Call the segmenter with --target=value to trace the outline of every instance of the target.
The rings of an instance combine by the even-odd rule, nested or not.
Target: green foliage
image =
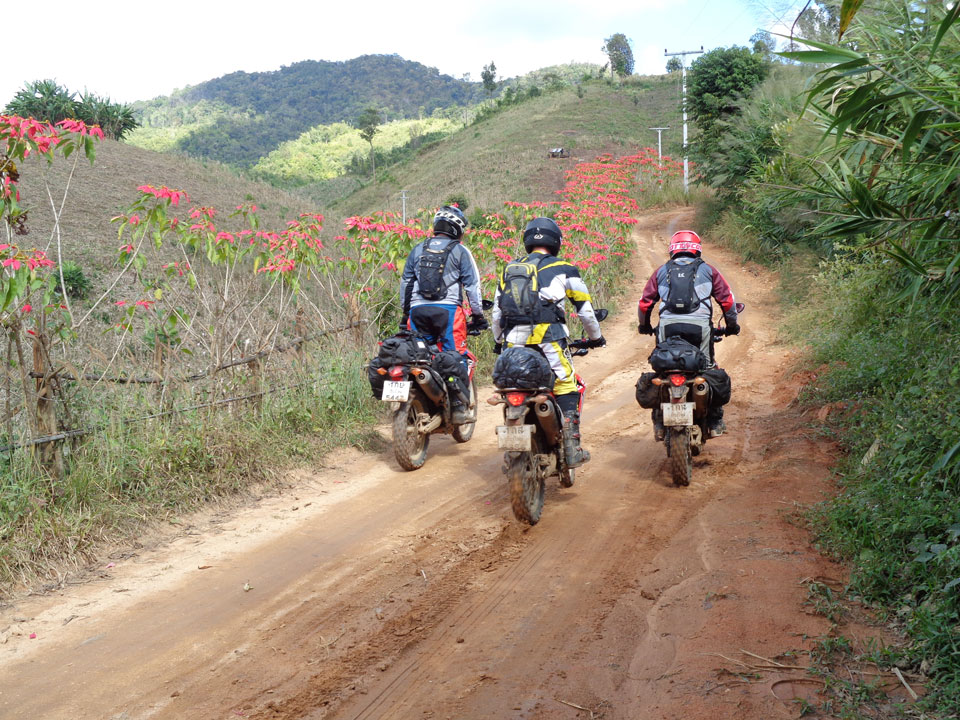
[[[33,117],[38,120],[55,124],[65,119],[76,118],[76,103],[75,95],[66,88],[59,85],[53,80],[48,79],[26,83],[23,89],[18,91],[11,102],[6,107],[5,112],[23,117]]]
[[[631,75],[634,69],[634,58],[629,41],[623,33],[616,33],[605,39],[604,45],[601,49],[608,56],[611,69],[614,72],[621,78]]]
[[[82,299],[86,297],[89,290],[90,284],[80,265],[71,260],[65,260],[62,264],[60,270],[63,277],[63,285],[60,284],[58,276],[57,281],[57,291],[63,294],[63,287],[66,287],[66,294],[71,298],[78,299]]]
[[[715,151],[719,136],[722,131],[718,126],[721,121],[739,112],[739,101],[764,79],[768,71],[768,65],[761,56],[753,53],[745,47],[717,48],[696,58],[691,65],[688,75],[687,109],[699,132],[691,144],[695,158],[701,162]]]
[[[483,99],[481,84],[467,82],[443,75],[436,69],[392,55],[367,55],[342,62],[304,61],[270,72],[253,73],[237,72],[182,90],[167,98],[161,98],[134,106],[145,125],[160,129],[191,126],[187,135],[176,140],[176,149],[196,157],[204,157],[240,167],[251,167],[282,143],[297,138],[314,126],[353,121],[368,107],[375,106],[383,111],[385,120],[430,116],[436,111],[468,105]]]
[[[257,163],[251,170],[252,175],[278,185],[292,187],[303,186],[335,178],[351,172],[361,173],[367,165],[365,157],[369,152],[358,129],[344,123],[313,127],[295,140],[284,143]],[[451,134],[461,127],[461,123],[443,118],[426,118],[422,120],[396,120],[380,126],[373,142],[378,164],[383,166],[413,158],[418,150]]]
[[[383,405],[372,399],[365,371],[364,354],[324,352],[310,366],[319,369],[301,377],[286,375],[282,382],[293,386],[263,396],[260,404],[235,404],[215,410],[191,410],[160,420],[120,423],[124,419],[156,412],[154,397],[125,398],[122,406],[90,409],[99,415],[85,420],[110,421],[113,430],[82,443],[70,456],[69,474],[55,486],[21,454],[0,455],[0,585],[46,571],[46,566],[90,551],[105,536],[134,538],[145,519],[174,518],[210,499],[241,493],[259,483],[277,481],[283,471],[301,462],[312,462],[334,447],[348,445],[364,447],[376,442],[372,428]]]
[[[55,124],[66,119],[80,120],[89,125],[98,125],[107,136],[120,141],[139,124],[130,106],[112,103],[109,99],[90,94],[84,95],[79,101],[75,99],[75,94],[60,86],[53,80],[40,80],[26,84],[6,107],[5,112],[23,117],[33,117],[38,120]]]
[[[819,81],[808,94],[811,111],[826,140],[832,141],[810,165],[815,177],[795,193],[806,202],[817,202],[826,214],[818,232],[855,241],[862,236],[881,246],[914,277],[913,292],[932,282],[947,287],[952,296],[960,292],[960,225],[957,210],[960,193],[960,95],[957,90],[960,79],[960,35],[957,31],[960,4],[947,11],[935,5],[885,2],[881,12],[866,14],[861,25],[854,26],[849,36],[860,50],[805,41],[816,49],[783,54],[790,59],[835,64],[819,73]]]
[[[489,65],[485,65],[481,73],[482,84],[484,89],[488,96],[492,96],[497,87],[496,78],[496,66],[492,60]]]
[[[466,196],[461,193],[455,193],[448,196],[444,201],[444,205],[452,206],[456,206],[462,211],[466,211],[470,205]]]

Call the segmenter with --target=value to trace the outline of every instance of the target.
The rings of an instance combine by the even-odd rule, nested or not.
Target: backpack
[[[703,263],[703,259],[697,258],[690,264],[679,264],[672,260],[668,262],[666,282],[668,290],[667,296],[664,300],[666,310],[678,314],[687,314],[696,311],[699,307],[702,300],[696,293],[696,278],[699,268]]]
[[[436,301],[444,299],[448,288],[443,279],[446,263],[453,249],[459,244],[458,240],[449,240],[443,248],[438,247],[441,241],[447,238],[434,238],[424,243],[417,270],[418,292],[424,299]]]
[[[556,305],[544,301],[539,294],[539,265],[550,255],[545,255],[531,263],[528,258],[523,260],[512,260],[504,269],[499,297],[503,329],[508,330],[518,325],[535,325],[546,322],[559,322]]]

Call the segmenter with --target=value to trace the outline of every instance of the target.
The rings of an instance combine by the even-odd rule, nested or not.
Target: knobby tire
[[[392,433],[394,454],[400,466],[405,470],[410,471],[418,469],[425,463],[430,438],[428,434],[421,433],[416,430],[417,414],[422,411],[422,404],[415,398],[401,404],[399,409],[394,413]]]
[[[670,430],[670,444],[669,453],[673,482],[677,486],[688,486],[691,480],[692,472],[692,458],[690,436],[685,430],[678,431]]]

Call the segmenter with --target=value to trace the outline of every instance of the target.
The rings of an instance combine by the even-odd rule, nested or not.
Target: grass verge
[[[327,351],[316,356],[308,371],[282,378],[288,389],[263,395],[258,403],[246,402],[187,412],[145,422],[116,424],[108,431],[89,438],[68,456],[65,478],[54,482],[37,469],[23,450],[0,459],[0,597],[14,589],[58,574],[53,570],[79,566],[91,558],[101,543],[131,541],[147,523],[174,518],[214,499],[240,494],[254,486],[282,483],[285,470],[314,462],[336,446],[374,447],[380,440],[373,427],[383,409],[371,396],[363,353]],[[128,403],[124,418],[156,411],[149,398],[144,396]]]

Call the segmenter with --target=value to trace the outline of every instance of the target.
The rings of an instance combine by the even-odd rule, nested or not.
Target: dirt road
[[[104,561],[94,579],[45,596],[24,598],[0,613],[0,718],[272,718],[276,719],[493,718],[790,718],[798,715],[792,698],[803,693],[802,673],[757,660],[781,658],[826,631],[827,623],[804,606],[809,579],[838,583],[841,572],[810,550],[806,533],[793,522],[798,504],[817,500],[825,489],[829,451],[804,435],[803,421],[787,404],[794,394],[784,373],[790,360],[788,349],[776,341],[775,279],[748,269],[712,247],[707,251],[748,306],[742,334],[719,345],[718,358],[733,376],[734,398],[727,414],[730,434],[710,442],[697,461],[689,488],[672,487],[663,446],[653,441],[648,415],[634,401],[634,381],[645,368],[651,339],[636,336],[635,297],[605,325],[609,345],[576,363],[588,385],[583,435],[593,457],[570,490],[550,482],[541,523],[529,529],[511,516],[494,432],[499,410],[483,404],[475,437],[464,447],[437,435],[424,469],[408,474],[398,469],[389,449],[373,457],[345,451],[301,478],[296,495],[268,498],[233,515],[192,518],[190,529],[171,542],[114,562]],[[636,229],[638,285],[664,258],[668,232],[692,219],[688,210],[649,215]],[[744,671],[762,663],[772,669]]]

